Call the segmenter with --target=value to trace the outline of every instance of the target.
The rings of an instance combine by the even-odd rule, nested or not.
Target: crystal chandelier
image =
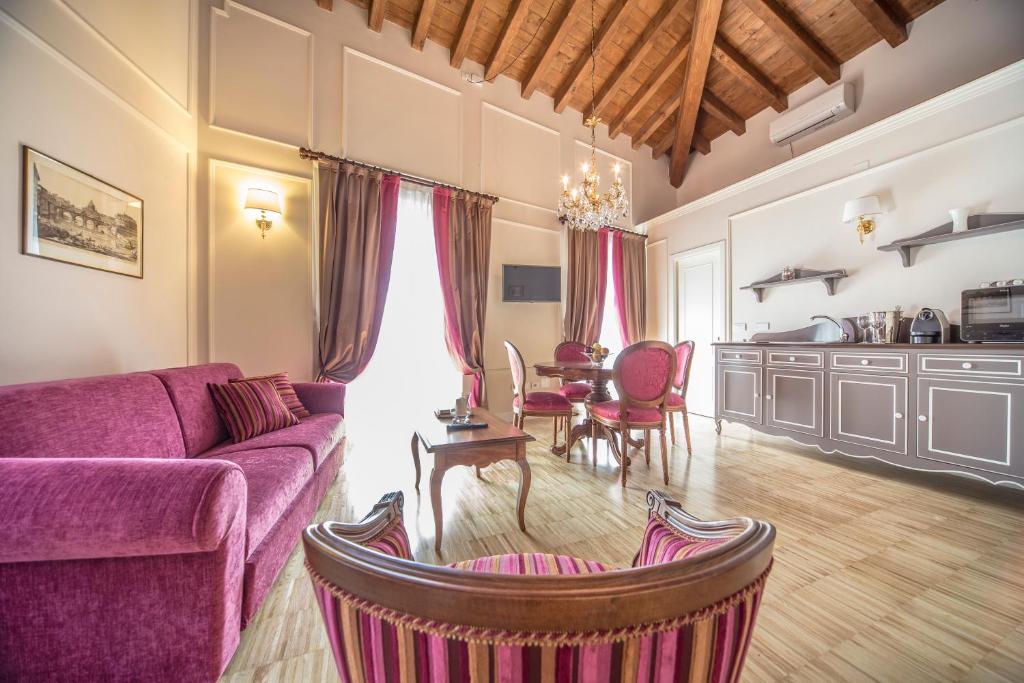
[[[601,122],[596,112],[596,97],[595,76],[596,70],[594,8],[594,0],[591,0],[591,81],[592,91],[591,112],[583,124],[591,130],[591,153],[589,162],[582,163],[583,181],[579,186],[569,189],[569,176],[562,176],[562,187],[558,204],[558,219],[570,229],[595,231],[629,215],[629,203],[620,176],[620,166],[616,163],[614,167],[615,178],[608,192],[600,193],[600,178],[597,168],[596,145],[596,128]]]

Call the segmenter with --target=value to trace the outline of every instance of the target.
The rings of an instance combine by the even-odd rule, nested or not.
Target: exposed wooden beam
[[[632,148],[637,149],[641,146],[661,127],[662,123],[676,112],[679,105],[678,96],[673,94],[652,114],[638,131],[632,137]]]
[[[433,16],[436,0],[423,0],[418,14],[416,20],[412,36],[412,46],[418,50],[423,50]]]
[[[584,73],[589,71],[591,55],[589,41],[584,46],[584,50],[576,60],[570,73],[556,94],[555,101],[555,111],[559,113],[564,111],[580,80]],[[636,4],[639,0],[616,0],[603,21],[595,36],[595,53],[600,51],[606,44],[614,30],[616,24],[624,14]]]
[[[368,12],[368,24],[371,29],[377,32],[381,32],[384,19],[387,0],[370,0],[370,4]]]
[[[333,11],[333,0],[316,0],[317,6],[322,9],[329,11]]]
[[[471,37],[475,30],[481,13],[485,4],[484,0],[469,0],[469,4],[466,9],[461,20],[458,35],[450,53],[450,65],[455,68],[460,68],[464,60],[469,47]]]
[[[783,112],[787,107],[786,95],[765,75],[759,70],[720,34],[716,38],[712,53],[713,58],[739,80],[743,82],[777,112]]]
[[[503,67],[506,58],[516,35],[519,31],[526,17],[531,0],[513,0],[513,4],[510,9],[485,68],[485,80],[490,80],[496,77]]]
[[[580,13],[587,5],[587,0],[571,0],[569,4],[565,7],[552,32],[544,43],[545,47],[543,52],[531,69],[524,81],[521,90],[522,97],[529,98],[536,90],[552,63],[566,37],[574,25]]]
[[[656,93],[669,77],[684,61],[688,52],[689,34],[687,33],[679,41],[669,53],[652,72],[646,81],[634,94],[629,101],[615,116],[609,123],[609,136],[615,138]]]
[[[907,39],[906,22],[896,14],[894,9],[887,0],[851,0],[852,3],[877,31],[892,47],[896,47]]]
[[[674,125],[659,139],[659,143],[652,147],[652,158],[657,159],[669,151],[674,140],[675,132]],[[710,141],[695,131],[693,141],[693,149],[704,155],[710,153]]]
[[[748,8],[760,19],[818,75],[827,83],[834,83],[840,78],[840,65],[817,39],[812,36],[777,0],[743,0]]]
[[[649,53],[655,44],[655,38],[657,34],[669,26],[678,15],[685,3],[680,0],[666,0],[666,2],[634,43],[622,61],[618,63],[612,73],[598,91],[596,108],[600,115],[622,84]]]
[[[723,102],[707,89],[703,91],[703,100],[701,106],[706,112],[724,124],[728,128],[737,135],[741,135],[745,133],[745,123],[743,119],[733,111]]]
[[[712,51],[724,0],[697,0],[693,24],[689,56],[686,62],[683,81],[679,95],[679,109],[676,120],[675,135],[670,165],[670,182],[675,187],[680,187],[685,173],[686,165],[695,130],[697,115],[700,107]]]

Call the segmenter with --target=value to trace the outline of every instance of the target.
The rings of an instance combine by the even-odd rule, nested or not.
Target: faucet
[[[823,319],[831,321],[832,323],[836,325],[840,332],[840,339],[841,343],[847,343],[850,337],[841,324],[835,319],[827,315],[822,315],[813,315],[809,318],[812,320]]]

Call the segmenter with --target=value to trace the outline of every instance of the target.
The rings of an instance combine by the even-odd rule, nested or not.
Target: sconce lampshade
[[[879,199],[876,195],[871,195],[847,201],[845,204],[842,219],[844,223],[848,223],[863,216],[867,216],[878,215],[882,213]]]
[[[257,188],[248,188],[245,203],[245,209],[253,209],[281,215],[281,207],[279,195],[275,192],[268,190]]]

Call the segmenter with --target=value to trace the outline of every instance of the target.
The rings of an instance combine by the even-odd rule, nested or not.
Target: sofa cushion
[[[231,383],[267,379],[271,380],[274,384],[282,400],[296,418],[300,419],[309,416],[310,412],[301,402],[290,380],[287,372],[276,373],[276,374],[235,379],[230,380]]]
[[[233,441],[239,443],[257,436],[298,424],[298,421],[285,404],[272,379],[261,379],[242,382],[233,382],[225,384],[211,384],[209,388],[221,417],[227,427]]]
[[[218,414],[212,397],[207,387],[211,383],[222,384],[243,376],[237,365],[226,363],[213,363],[195,366],[158,370],[151,373],[163,383],[178,415],[187,457],[194,457],[228,438],[228,433]]]
[[[240,443],[234,443],[229,440],[203,453],[201,457],[208,458],[241,451],[282,447],[300,447],[306,449],[315,468],[319,468],[329,453],[341,442],[345,435],[345,420],[339,415],[330,412],[329,414],[315,414],[300,421],[297,425],[261,435]]]
[[[185,447],[175,410],[162,384],[150,374],[134,373],[0,387],[0,457],[101,457],[180,458],[185,457]]]
[[[266,448],[217,455],[214,459],[225,460],[239,466],[245,476],[247,486],[246,521],[246,558],[250,555],[277,522],[282,518],[313,476],[313,467],[307,451],[301,448]],[[204,454],[203,459],[211,457]]]
[[[524,553],[490,556],[449,564],[450,567],[467,571],[512,575],[574,575],[604,572],[608,569],[602,564],[595,561],[576,558],[571,556],[536,553]]]

